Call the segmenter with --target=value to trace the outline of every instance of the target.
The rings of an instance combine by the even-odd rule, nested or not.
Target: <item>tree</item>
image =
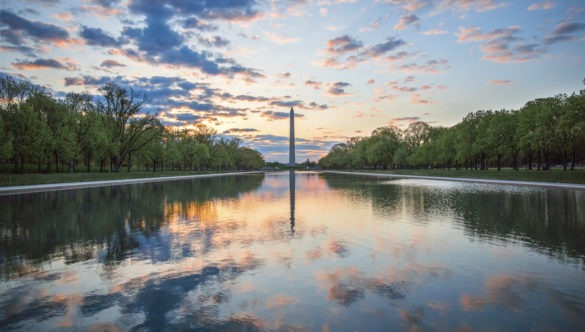
[[[106,130],[110,131],[110,136],[112,140],[111,152],[111,163],[115,172],[119,172],[124,162],[131,163],[131,157],[132,153],[137,152],[152,140],[159,138],[162,132],[162,127],[156,115],[145,114],[140,112],[143,104],[146,100],[145,96],[137,94],[131,89],[127,90],[111,82],[98,89],[103,96],[103,100],[98,100],[97,105],[97,109],[104,117]]]
[[[578,155],[578,152],[581,152],[580,157],[584,157],[582,147],[585,146],[585,90],[581,90],[579,94],[574,93],[570,96],[566,98],[563,104],[563,112],[557,123],[557,129],[561,137],[563,148],[563,163],[565,171],[567,168],[568,155],[570,154],[571,162],[571,170],[574,169]]]
[[[0,163],[12,157],[12,142],[13,138],[11,133],[5,125],[3,118],[1,113],[0,115],[0,142],[2,142],[0,145]]]
[[[517,129],[517,112],[511,112],[504,110],[494,112],[489,120],[486,134],[488,151],[489,149],[495,155],[497,170],[501,170],[503,159],[508,158],[512,160],[513,169],[517,169],[517,160],[518,150],[515,136]]]

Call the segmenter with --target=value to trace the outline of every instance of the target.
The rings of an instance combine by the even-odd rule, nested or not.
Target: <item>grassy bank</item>
[[[122,172],[116,173],[112,172],[104,173],[97,172],[85,173],[58,173],[42,174],[36,173],[26,174],[0,173],[0,186],[12,186],[27,185],[42,184],[65,183],[74,182],[97,181],[118,180],[142,178],[162,177],[171,176],[179,176],[201,174],[218,173],[216,172],[205,171],[199,172],[177,171],[151,172]]]
[[[522,169],[517,171],[510,169],[503,169],[499,171],[495,168],[486,170],[441,170],[437,169],[427,170],[359,170],[359,172],[382,173],[402,175],[434,176],[439,177],[468,178],[521,181],[550,182],[563,183],[585,184],[585,169],[580,169],[564,171],[561,169],[552,169],[547,171],[527,170]]]

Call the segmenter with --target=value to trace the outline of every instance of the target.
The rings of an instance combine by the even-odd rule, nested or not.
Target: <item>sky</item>
[[[58,98],[69,92],[86,92],[97,96],[99,87],[110,81],[146,94],[149,100],[142,110],[158,115],[163,124],[181,129],[203,123],[216,129],[218,134],[242,139],[246,145],[261,152],[267,161],[288,162],[289,109],[294,106],[295,116],[297,162],[316,161],[334,145],[351,137],[369,135],[377,127],[393,125],[403,129],[415,121],[424,121],[434,126],[453,126],[467,114],[479,110],[519,109],[530,99],[580,91],[585,77],[585,5],[584,1],[416,0],[192,0],[42,0],[0,0],[0,74],[26,79],[47,88]]]

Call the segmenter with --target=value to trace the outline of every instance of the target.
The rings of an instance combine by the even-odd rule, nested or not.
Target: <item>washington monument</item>
[[[290,113],[290,132],[289,153],[289,166],[295,166],[296,164],[295,151],[295,140],[294,119],[294,111],[292,107],[291,106]]]

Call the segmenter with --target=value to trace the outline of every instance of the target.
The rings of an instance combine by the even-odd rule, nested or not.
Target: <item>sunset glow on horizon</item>
[[[482,109],[517,109],[531,99],[580,91],[585,77],[585,7],[581,1],[419,0],[290,0],[205,0],[191,1],[169,0],[156,1],[142,0],[25,0],[0,2],[0,75],[11,75],[48,88],[57,97],[73,92],[86,92],[97,96],[99,87],[110,80],[148,96],[144,111],[157,114],[164,125],[181,128],[203,123],[216,129],[219,134],[242,139],[246,145],[261,152],[267,161],[288,162],[289,109],[294,106],[297,162],[320,159],[335,144],[354,136],[368,135],[378,127],[392,125],[403,128],[413,121],[424,121],[435,126],[453,126],[469,113]]]

